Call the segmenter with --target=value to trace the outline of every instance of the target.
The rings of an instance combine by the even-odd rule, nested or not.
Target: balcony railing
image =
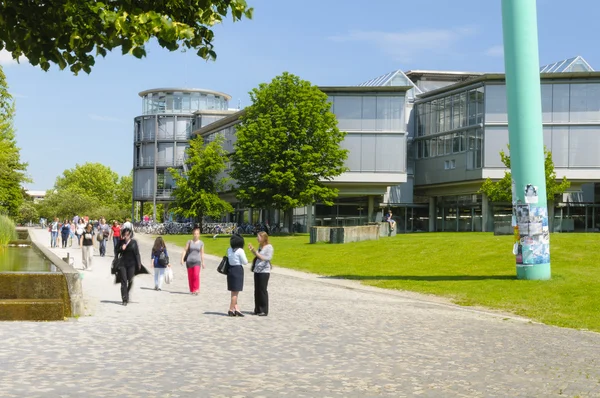
[[[134,190],[134,199],[138,200],[141,199],[149,199],[147,200],[153,199],[154,195],[152,194],[154,193],[152,189],[143,189],[139,190]],[[157,199],[171,199],[172,197],[173,189],[157,189],[156,196]]]
[[[149,133],[135,133],[135,142],[154,142],[155,138],[160,141],[162,140],[171,141],[186,141],[190,140],[190,133],[187,132],[179,133],[176,136],[172,133],[159,132],[158,136],[156,138],[155,132]]]
[[[178,167],[183,166],[184,162],[183,158],[177,159],[172,159],[168,160],[159,158],[156,162],[156,167]],[[154,167],[155,164],[154,159],[150,158],[151,159],[139,159],[136,164],[136,167]]]

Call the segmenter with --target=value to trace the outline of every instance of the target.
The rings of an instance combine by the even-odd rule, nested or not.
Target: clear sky
[[[233,96],[230,107],[249,105],[248,91],[286,70],[319,85],[355,85],[393,70],[423,69],[503,72],[500,0],[422,0],[418,1],[390,0],[307,0],[299,1],[247,0],[255,8],[254,19],[235,23],[228,22],[215,28],[217,62],[206,62],[191,52],[168,52],[152,42],[148,47],[149,56],[141,60],[115,52],[96,62],[91,74],[75,76],[68,70],[60,71],[54,65],[48,73],[24,62],[19,65],[12,63],[6,53],[0,52],[0,61],[17,104],[16,128],[22,159],[29,163],[29,173],[35,182],[27,186],[31,189],[42,190],[51,188],[57,176],[67,169],[86,162],[102,162],[121,174],[128,174],[132,168],[133,138],[133,118],[141,113],[140,91],[151,88],[168,87],[206,88],[224,92]],[[595,69],[600,70],[600,53],[597,49],[599,2],[595,0],[572,0],[567,3],[560,0],[538,0],[538,19],[540,42],[540,64],[546,64],[578,55],[583,56]]]

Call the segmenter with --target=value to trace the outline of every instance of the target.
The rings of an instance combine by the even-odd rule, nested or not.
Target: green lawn
[[[507,311],[553,325],[600,331],[600,234],[552,234],[551,239],[552,281],[520,281],[515,278],[515,261],[512,252],[512,236],[497,237],[487,233],[431,233],[401,235],[380,240],[337,245],[327,244],[309,245],[307,235],[271,238],[275,251],[274,265],[325,275],[358,280],[365,284],[390,289],[407,290],[443,296],[460,305],[478,305]],[[208,236],[203,236],[207,253],[223,256],[228,246],[228,237],[223,236],[215,240]],[[183,246],[190,236],[167,236],[165,240]],[[246,237],[246,241],[256,245],[255,237]]]

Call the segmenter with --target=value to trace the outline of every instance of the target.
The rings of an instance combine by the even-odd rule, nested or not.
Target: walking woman
[[[92,223],[88,223],[86,226],[81,240],[83,269],[91,271],[92,269],[92,261],[94,248],[93,243],[94,235]]]
[[[119,249],[118,253],[120,257],[117,270],[121,285],[122,304],[125,306],[129,303],[129,293],[132,287],[133,280],[134,276],[140,273],[146,273],[142,266],[139,250],[136,240],[132,239],[131,234],[131,230],[127,229],[121,230],[122,239],[119,245]]]
[[[258,233],[257,238],[259,246],[257,251],[251,244],[248,245],[249,249],[255,256],[253,263],[252,271],[254,272],[254,283],[255,289],[254,293],[255,301],[255,307],[253,315],[263,316],[267,316],[269,311],[269,301],[267,288],[271,270],[272,269],[271,262],[274,252],[274,248],[269,242],[269,238],[266,232],[262,231]]]
[[[155,290],[161,291],[165,273],[166,268],[171,266],[168,262],[168,254],[165,243],[162,237],[158,236],[156,239],[153,246],[151,258],[154,268],[154,274]]]
[[[68,240],[70,236],[70,222],[66,219],[65,219],[60,229],[61,233],[62,244],[62,248],[66,248],[67,246]]]
[[[196,226],[193,230],[193,239],[187,242],[181,260],[181,264],[187,266],[188,278],[190,293],[197,296],[200,288],[200,267],[205,268],[204,257],[204,244],[200,239],[200,229]]]
[[[227,283],[228,289],[231,293],[231,299],[228,314],[230,316],[236,316],[243,317],[238,305],[238,298],[239,292],[243,291],[244,277],[244,272],[243,265],[247,264],[248,261],[244,251],[244,239],[239,235],[235,234],[230,237],[230,248],[228,248],[227,253],[230,267],[227,276]]]
[[[118,248],[119,242],[121,238],[121,228],[119,224],[116,220],[114,220],[112,225],[110,234],[112,237],[114,249],[114,256],[117,257],[118,252]]]
[[[85,223],[84,221],[81,217],[78,221],[76,228],[76,232],[77,242],[80,248],[82,247],[82,242],[83,236],[85,232]]]

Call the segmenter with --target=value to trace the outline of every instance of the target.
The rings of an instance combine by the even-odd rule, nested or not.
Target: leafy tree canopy
[[[13,217],[17,216],[19,207],[23,201],[22,184],[31,180],[26,176],[27,163],[21,162],[20,157],[20,151],[16,144],[15,132],[13,122],[15,112],[15,108],[13,100],[8,90],[6,79],[3,71],[0,67],[0,213],[7,213]]]
[[[196,137],[190,141],[190,147],[187,151],[188,156],[187,171],[170,168],[169,171],[173,177],[176,186],[173,192],[175,201],[170,208],[174,214],[179,214],[187,218],[195,218],[202,222],[203,217],[218,217],[234,210],[230,204],[219,197],[218,193],[224,189],[226,179],[223,175],[228,159],[223,146],[224,138],[219,135],[206,145],[201,137]]]
[[[24,55],[32,65],[38,65],[44,70],[48,70],[52,62],[63,69],[69,66],[71,71],[76,74],[82,70],[89,74],[97,55],[104,56],[113,49],[120,47],[123,54],[129,53],[138,58],[146,56],[145,43],[155,37],[161,47],[174,51],[180,48],[197,50],[197,54],[204,59],[215,59],[213,26],[221,22],[230,12],[234,21],[252,17],[253,9],[248,7],[245,0],[175,0],[155,1],[121,0],[100,1],[58,0],[47,1],[39,0],[0,1],[0,49],[4,48],[10,52],[15,60]]]
[[[512,177],[510,171],[505,171],[504,177],[500,180],[495,182],[488,178],[484,181],[479,192],[487,195],[492,202],[512,202]],[[570,183],[564,176],[562,180],[557,179],[551,152],[544,146],[545,162],[545,170],[547,201],[553,201],[556,195],[564,193],[570,187]],[[501,150],[500,153],[501,159],[506,168],[510,169],[510,155]]]
[[[318,202],[331,205],[337,196],[337,190],[323,184],[347,170],[344,164],[347,157],[347,150],[341,149],[340,145],[346,134],[338,129],[336,116],[332,113],[327,95],[309,82],[287,72],[272,80],[269,84],[263,84],[249,92],[253,104],[247,108],[236,131],[237,140],[234,147],[232,176],[237,182],[237,197],[252,207],[263,208],[271,207],[286,210]]]

